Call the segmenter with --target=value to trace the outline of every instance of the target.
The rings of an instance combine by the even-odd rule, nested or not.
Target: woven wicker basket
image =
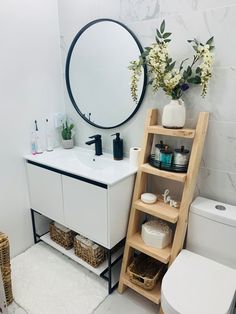
[[[6,297],[6,300],[8,305],[12,303],[13,301],[12,287],[11,278],[11,274],[10,255],[10,247],[8,237],[4,234],[0,232],[0,270],[2,274],[3,283]]]
[[[97,267],[106,259],[106,249],[99,245],[95,244],[94,244],[91,240],[89,245],[85,244],[88,240],[87,239],[82,237],[83,236],[77,236],[79,237],[75,237],[74,245],[75,255],[76,255],[92,266],[96,268]]]
[[[76,234],[75,232],[71,230],[67,232],[64,231],[55,226],[52,222],[49,226],[50,236],[52,240],[63,247],[67,250],[73,248],[74,242],[74,238]]]
[[[135,258],[131,264],[129,266],[127,270],[128,275],[131,282],[147,290],[152,290],[155,286],[162,273],[164,266],[162,263],[144,254],[140,254],[139,256]]]

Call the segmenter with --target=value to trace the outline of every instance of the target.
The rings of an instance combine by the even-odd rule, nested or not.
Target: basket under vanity
[[[64,150],[59,148],[51,152],[46,152],[40,155],[25,155],[29,190],[31,213],[34,238],[35,243],[43,241],[60,251],[62,253],[108,281],[108,289],[110,294],[117,285],[117,280],[114,285],[115,278],[112,275],[112,270],[122,258],[124,239],[125,238],[136,170],[136,168],[130,166],[128,160],[118,161],[114,161],[111,155],[95,156],[93,151],[82,148],[75,148],[71,150]],[[49,233],[41,235],[38,232],[37,219],[35,219],[38,214],[55,221],[101,245],[107,249],[108,259],[96,268],[91,266],[75,255],[73,249],[67,250],[51,240]]]

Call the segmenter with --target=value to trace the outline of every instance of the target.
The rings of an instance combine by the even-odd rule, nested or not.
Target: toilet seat
[[[232,313],[235,301],[236,283],[236,270],[223,265],[204,257],[186,250],[182,250],[165,275],[162,282],[161,302],[163,310],[165,314],[227,314]]]

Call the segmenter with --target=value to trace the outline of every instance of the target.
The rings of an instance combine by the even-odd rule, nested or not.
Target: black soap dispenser
[[[110,135],[113,136],[115,135],[116,137],[113,141],[113,154],[114,160],[122,160],[123,158],[123,139],[120,138],[120,133],[117,133]]]

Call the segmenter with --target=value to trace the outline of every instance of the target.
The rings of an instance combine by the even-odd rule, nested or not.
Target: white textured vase
[[[186,111],[184,103],[182,99],[177,99],[179,100],[171,100],[170,103],[165,106],[163,110],[162,119],[162,123],[163,127],[167,128],[171,128],[176,129],[183,128],[185,124],[186,118]]]

